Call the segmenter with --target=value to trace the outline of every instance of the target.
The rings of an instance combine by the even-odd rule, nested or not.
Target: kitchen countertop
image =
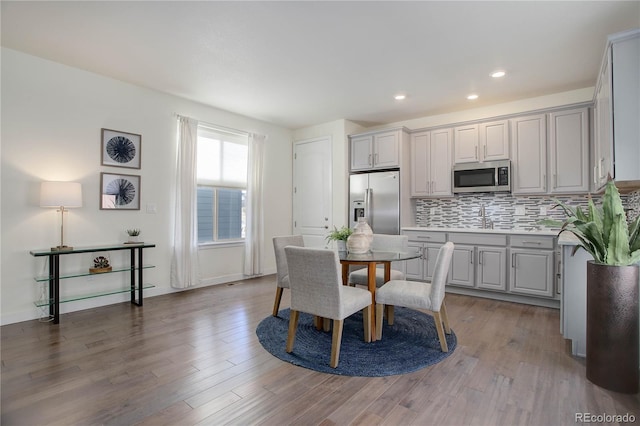
[[[493,229],[471,228],[457,228],[453,227],[449,228],[429,227],[404,227],[400,230],[407,231],[421,231],[444,232],[453,232],[476,233],[504,234],[511,235],[530,235],[551,236],[555,237],[558,236],[558,231],[552,230],[538,230],[516,229]],[[560,238],[564,238],[568,232],[563,232]]]

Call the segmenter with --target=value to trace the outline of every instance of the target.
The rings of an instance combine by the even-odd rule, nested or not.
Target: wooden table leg
[[[371,293],[372,301],[371,308],[371,315],[372,319],[371,324],[371,342],[376,340],[375,326],[376,322],[375,317],[375,303],[376,281],[376,262],[368,262],[368,274],[367,272],[368,279],[368,289]]]
[[[349,265],[348,263],[342,263],[342,275],[343,285],[348,285]]]
[[[391,278],[391,262],[385,262],[384,265],[384,283],[387,283]],[[390,323],[393,323],[393,306],[389,305],[388,305],[386,306],[385,307],[385,312]]]

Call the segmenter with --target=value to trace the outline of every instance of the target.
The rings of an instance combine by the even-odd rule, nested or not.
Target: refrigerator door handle
[[[371,190],[372,189],[369,188],[365,189],[365,216],[367,219],[369,225],[372,226],[373,222],[371,207]]]

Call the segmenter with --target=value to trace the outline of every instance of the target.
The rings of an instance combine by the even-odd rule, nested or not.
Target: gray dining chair
[[[445,287],[454,247],[453,242],[448,242],[439,249],[431,282],[396,280],[389,281],[376,291],[376,336],[379,341],[382,337],[383,308],[387,304],[387,323],[391,326],[394,321],[393,306],[400,306],[415,309],[424,309],[432,312],[442,351],[448,353],[448,348],[445,335],[451,333],[445,302]]]
[[[338,253],[332,250],[287,246],[285,250],[289,273],[289,282],[291,293],[291,307],[286,352],[292,353],[294,345],[299,313],[303,312],[319,317],[333,320],[333,327],[330,365],[333,369],[338,366],[344,319],[360,310],[363,312],[364,341],[371,342],[372,300],[372,294],[367,290],[342,285],[341,268]]]
[[[379,251],[393,251],[404,252],[408,251],[408,236],[403,235],[373,234],[373,240],[369,249]],[[368,279],[367,268],[363,268],[350,272],[348,281],[350,285],[359,285],[368,286]],[[384,269],[381,265],[376,268],[376,287],[381,287],[384,283]],[[405,272],[395,269],[391,269],[390,280],[405,280]]]
[[[292,235],[290,236],[279,236],[273,237],[273,241],[276,263],[276,274],[277,284],[276,293],[272,315],[275,317],[278,313],[284,288],[289,288],[289,275],[286,257],[284,250],[285,246],[291,246],[304,247],[304,241],[302,235]]]

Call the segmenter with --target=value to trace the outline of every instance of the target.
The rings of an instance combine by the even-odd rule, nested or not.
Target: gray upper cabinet
[[[419,132],[411,135],[411,157],[410,162],[411,196],[452,196],[451,174],[452,160],[452,152],[451,145],[452,129],[438,129],[430,131]]]
[[[551,182],[549,193],[584,193],[589,191],[589,112],[587,107],[579,109],[555,112],[549,114],[549,154],[550,162],[549,167]]]
[[[640,78],[640,29],[630,31],[610,36],[603,60],[594,95],[595,112],[594,135],[594,144],[595,152],[593,158],[594,190],[600,189],[606,182],[608,173],[618,182],[635,181],[640,180],[640,131]]]
[[[454,160],[455,164],[474,162],[480,161],[478,125],[474,124],[462,126],[454,128]]]
[[[454,129],[454,162],[457,164],[473,162],[477,162],[501,160],[506,160],[510,158],[509,137],[509,124],[508,120],[501,120],[483,123],[459,126]]]
[[[517,194],[545,193],[547,189],[546,178],[547,159],[546,118],[545,113],[531,116],[518,117],[511,120],[512,136],[512,193]]]
[[[404,132],[398,128],[392,130],[388,130],[359,135],[350,136],[350,171],[356,171],[379,169],[398,168],[401,164],[401,149]]]
[[[480,150],[482,161],[487,161],[506,160],[510,159],[509,120],[502,120],[498,121],[493,121],[479,124],[479,134]]]

